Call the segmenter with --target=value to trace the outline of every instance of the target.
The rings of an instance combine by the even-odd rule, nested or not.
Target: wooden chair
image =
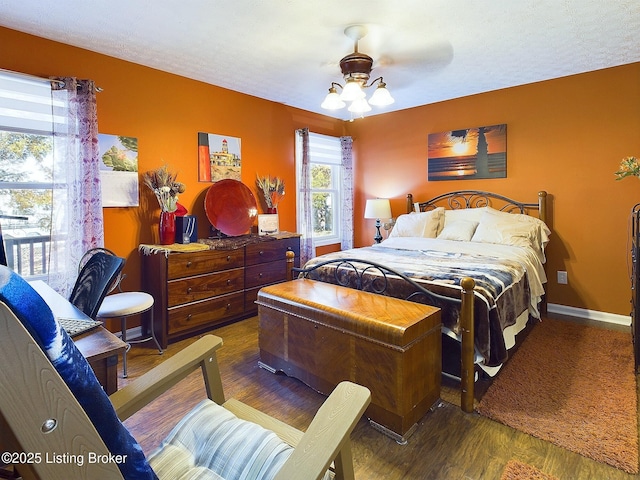
[[[103,426],[91,421],[91,408],[79,403],[82,394],[74,394],[61,375],[57,360],[50,362],[51,352],[36,341],[38,325],[25,327],[25,311],[32,312],[21,304],[8,307],[5,292],[11,296],[14,289],[5,289],[7,272],[0,268],[0,325],[0,452],[21,452],[13,458],[16,468],[25,479],[37,478],[50,480],[77,478],[124,478],[117,461],[89,461],[114,455],[105,445],[111,440],[104,440],[98,432]],[[284,479],[314,479],[323,477],[332,463],[336,478],[354,479],[349,435],[370,402],[370,391],[364,387],[348,382],[339,384],[320,408],[305,433],[233,399],[225,401],[216,352],[222,345],[222,338],[206,335],[107,398],[121,421],[129,417],[195,370],[201,369],[208,399],[203,402],[218,411],[231,412],[235,422],[249,421],[252,428],[260,425],[278,436],[272,436],[291,452],[273,478]],[[44,457],[56,454],[78,455],[69,461],[51,462]],[[156,469],[153,459],[164,454],[152,454],[150,463],[160,478],[172,478]],[[246,444],[251,437],[239,439]]]

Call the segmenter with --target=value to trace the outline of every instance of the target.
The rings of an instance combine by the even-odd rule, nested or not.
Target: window
[[[33,79],[10,73],[0,72],[0,219],[6,252],[7,265],[27,278],[45,275],[47,268],[47,255],[50,242],[50,236],[53,177],[53,103],[50,84],[47,80]]]
[[[309,160],[310,182],[312,210],[311,215],[314,246],[318,246],[341,243],[341,215],[342,195],[341,191],[342,179],[342,163],[340,138],[317,134],[309,132]],[[301,143],[299,137],[296,137],[297,179],[300,186],[301,164]],[[302,201],[298,197],[298,223],[304,217],[299,210],[303,208]],[[303,227],[298,224],[298,231],[304,231]]]

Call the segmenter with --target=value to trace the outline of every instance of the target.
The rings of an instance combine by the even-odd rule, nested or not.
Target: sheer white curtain
[[[301,160],[301,167],[299,191],[299,200],[302,206],[301,213],[302,217],[299,223],[301,227],[301,232],[300,266],[304,266],[307,261],[315,256],[315,250],[313,242],[313,234],[312,209],[310,163],[309,146],[309,132],[308,128],[296,130],[301,140],[301,151],[299,157]]]
[[[353,200],[353,192],[354,188],[353,181],[352,139],[349,135],[340,138],[341,145],[342,165],[342,195],[343,203],[342,207],[341,224],[342,231],[341,250],[345,250],[353,248],[354,229]]]
[[[84,253],[91,248],[104,246],[104,230],[99,166],[98,131],[96,99],[96,88],[93,81],[66,77],[52,79],[52,90],[54,126],[52,215],[51,224],[51,251],[49,257],[49,274],[48,283],[63,296],[68,297],[76,280],[79,261]]]

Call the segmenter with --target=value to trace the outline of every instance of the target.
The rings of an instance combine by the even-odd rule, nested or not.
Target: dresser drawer
[[[295,252],[297,257],[299,254],[299,249],[300,241],[298,237],[295,238],[283,239],[272,241],[267,241],[246,246],[246,265],[253,265],[263,263],[271,262],[279,260],[284,261],[286,260],[286,251],[290,250]]]
[[[218,321],[223,321],[235,316],[241,316],[244,312],[244,292],[237,292],[190,304],[168,309],[168,334],[171,335],[209,325],[213,325]]]
[[[241,267],[236,269],[228,270],[174,280],[169,281],[167,286],[168,292],[167,301],[168,307],[172,307],[224,294],[243,290],[244,286],[244,271]]]
[[[245,267],[245,288],[250,289],[254,287],[278,282],[286,280],[286,276],[287,270],[285,261],[280,260],[272,262],[249,266]]]
[[[200,252],[172,254],[168,256],[167,275],[169,280],[208,273],[216,271],[237,268],[244,266],[244,249],[238,249],[236,250],[212,250]]]

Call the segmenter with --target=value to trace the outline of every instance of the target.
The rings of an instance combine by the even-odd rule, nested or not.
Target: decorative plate
[[[207,217],[211,224],[222,233],[229,236],[239,236],[249,233],[258,213],[256,200],[249,188],[240,181],[229,179],[224,179],[213,184],[207,191],[204,204]]]

